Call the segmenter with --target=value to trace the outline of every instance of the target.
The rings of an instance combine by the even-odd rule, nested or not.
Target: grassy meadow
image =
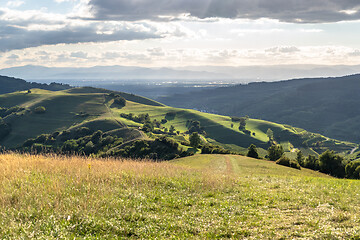
[[[126,238],[137,239],[141,238],[160,239],[212,239],[216,238],[277,239],[302,238],[307,239],[360,239],[360,181],[335,179],[313,171],[289,169],[270,162],[238,156],[199,155],[167,162],[136,161],[117,159],[99,159],[77,157],[29,155],[6,153],[0,156],[0,239],[103,239]]]

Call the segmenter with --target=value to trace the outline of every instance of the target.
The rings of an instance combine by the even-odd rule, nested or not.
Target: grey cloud
[[[354,57],[360,57],[360,50],[356,50],[348,54],[349,56]]]
[[[360,9],[360,2],[356,0],[258,0],[161,0],[90,0],[89,4],[96,19],[130,20],[142,20],[147,19],[161,21],[171,20],[176,19],[178,15],[188,13],[197,18],[202,19],[214,17],[231,18],[242,18],[253,19],[266,18],[277,19],[284,22],[291,22],[314,23],[335,22],[347,20],[355,20],[360,19],[360,11],[353,14],[348,14],[344,11]],[[172,16],[169,18],[164,18],[159,16]]]
[[[87,58],[88,54],[84,52],[80,51],[79,52],[75,52],[71,53],[71,55],[69,56],[76,58]]]
[[[15,54],[13,54],[7,57],[9,60],[14,60],[19,59],[19,56]]]
[[[8,51],[16,49],[22,49],[31,47],[35,47],[43,45],[69,44],[76,43],[99,42],[106,42],[122,40],[137,40],[153,38],[161,38],[162,36],[152,29],[139,30],[136,26],[131,26],[127,25],[122,27],[116,27],[113,31],[102,34],[98,33],[99,25],[95,24],[91,24],[87,26],[66,26],[58,30],[28,30],[24,28],[14,26],[10,26],[9,22],[0,21],[0,52]]]
[[[299,52],[300,50],[300,49],[294,46],[289,46],[287,47],[276,47],[264,50],[266,51],[264,52],[280,53],[290,53]]]
[[[162,48],[154,48],[150,49],[147,49],[148,53],[152,56],[159,56],[159,57],[161,56],[165,56],[165,53]]]
[[[120,57],[121,55],[120,53],[116,52],[107,52],[102,54],[103,58],[110,59],[115,59]]]

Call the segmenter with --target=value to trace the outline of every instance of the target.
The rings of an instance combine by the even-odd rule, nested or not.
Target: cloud
[[[360,57],[360,50],[355,50],[351,52],[348,54],[348,55],[352,57]]]
[[[84,52],[80,51],[79,52],[75,52],[71,53],[71,54],[70,56],[74,58],[82,58],[86,59],[88,56],[88,54]]]
[[[7,57],[9,60],[15,60],[20,58],[18,55],[14,54],[11,55]]]
[[[103,22],[74,19],[68,19],[65,15],[46,13],[37,10],[21,11],[5,8],[0,8],[0,52],[8,51],[16,49],[21,49],[45,45],[68,44],[95,42],[107,42],[123,40],[142,40],[147,39],[162,38],[170,34],[178,35],[179,29],[159,29],[158,25],[149,23],[115,22]]]
[[[117,28],[103,32],[99,26],[95,24],[91,24],[86,26],[65,26],[59,29],[53,30],[30,30],[14,26],[4,25],[0,23],[0,51],[8,51],[16,49],[21,49],[40,46],[44,45],[69,44],[93,42],[106,42],[122,40],[133,40],[155,38],[161,38],[161,35],[154,32],[143,31],[139,31],[138,26],[128,25],[124,26],[120,24]]]
[[[185,16],[201,19],[212,18],[227,18],[234,19],[238,18],[249,19],[256,19],[265,18],[276,19],[284,22],[303,23],[315,23],[334,22],[360,19],[360,2],[356,0],[277,0],[198,0],[178,0],[174,1],[164,0],[90,0],[89,3],[90,10],[96,19],[103,19],[124,20],[128,21],[149,19],[159,21],[167,21],[179,19]]]
[[[24,1],[14,0],[16,1],[11,1],[7,2],[6,6],[8,7],[12,7],[15,8],[19,7],[25,3]]]
[[[286,46],[284,47],[276,47],[270,48],[265,50],[265,52],[280,53],[290,53],[299,52],[300,50],[300,49],[294,46]]]

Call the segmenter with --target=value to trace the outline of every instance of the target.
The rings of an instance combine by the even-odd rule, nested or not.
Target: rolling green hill
[[[161,98],[160,101],[168,105],[176,107],[191,108],[198,109],[225,115],[236,116],[243,116],[248,115],[253,118],[258,118],[299,127],[337,139],[355,142],[360,142],[360,107],[360,96],[357,91],[360,87],[360,75],[354,75],[336,78],[301,79],[267,83],[251,83],[247,85],[240,85],[207,90]]]
[[[17,91],[22,91],[27,90],[32,88],[36,88],[50,90],[54,91],[63,90],[71,88],[70,86],[66,84],[62,84],[54,83],[48,84],[30,83],[25,81],[25,80],[9,77],[4,76],[0,76],[0,94],[9,93]]]
[[[250,144],[255,144],[258,148],[260,156],[264,157],[269,146],[269,139],[266,134],[269,128],[274,132],[274,141],[282,145],[288,156],[294,157],[297,150],[301,150],[306,155],[317,155],[329,149],[344,155],[348,154],[358,146],[354,144],[330,139],[319,134],[311,133],[301,129],[257,119],[246,119],[246,129],[239,130],[239,123],[226,116],[204,113],[193,110],[182,109],[169,107],[149,99],[129,94],[93,88],[75,88],[56,92],[38,89],[32,89],[30,94],[26,91],[0,95],[0,107],[9,108],[17,105],[20,109],[3,117],[3,121],[11,127],[11,131],[1,142],[2,147],[15,148],[22,146],[26,140],[36,138],[43,133],[50,136],[45,136],[42,143],[49,146],[62,143],[69,138],[64,135],[74,136],[77,129],[86,128],[93,132],[100,130],[105,133],[123,139],[122,147],[126,147],[126,142],[131,142],[137,139],[153,140],[159,137],[164,136],[178,143],[184,151],[191,151],[188,144],[189,138],[189,122],[198,122],[202,132],[202,142],[220,146],[226,149],[245,154]],[[148,114],[149,123],[157,125],[152,131],[144,131],[144,123],[127,117],[130,113],[133,117]],[[119,106],[114,103],[115,95],[120,95],[127,100],[126,107]],[[110,149],[103,149],[103,155],[112,151],[120,151],[118,147],[114,146]],[[43,113],[36,113],[36,109],[41,106],[47,110]],[[174,133],[168,133],[172,125],[175,129]],[[161,144],[170,144],[168,141]]]

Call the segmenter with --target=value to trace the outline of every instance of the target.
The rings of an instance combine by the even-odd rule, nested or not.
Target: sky
[[[4,68],[27,65],[39,65],[51,67],[82,67],[114,65],[152,67],[218,66],[286,65],[293,64],[340,65],[360,65],[360,0],[354,0],[137,0],[0,0],[0,68]]]

